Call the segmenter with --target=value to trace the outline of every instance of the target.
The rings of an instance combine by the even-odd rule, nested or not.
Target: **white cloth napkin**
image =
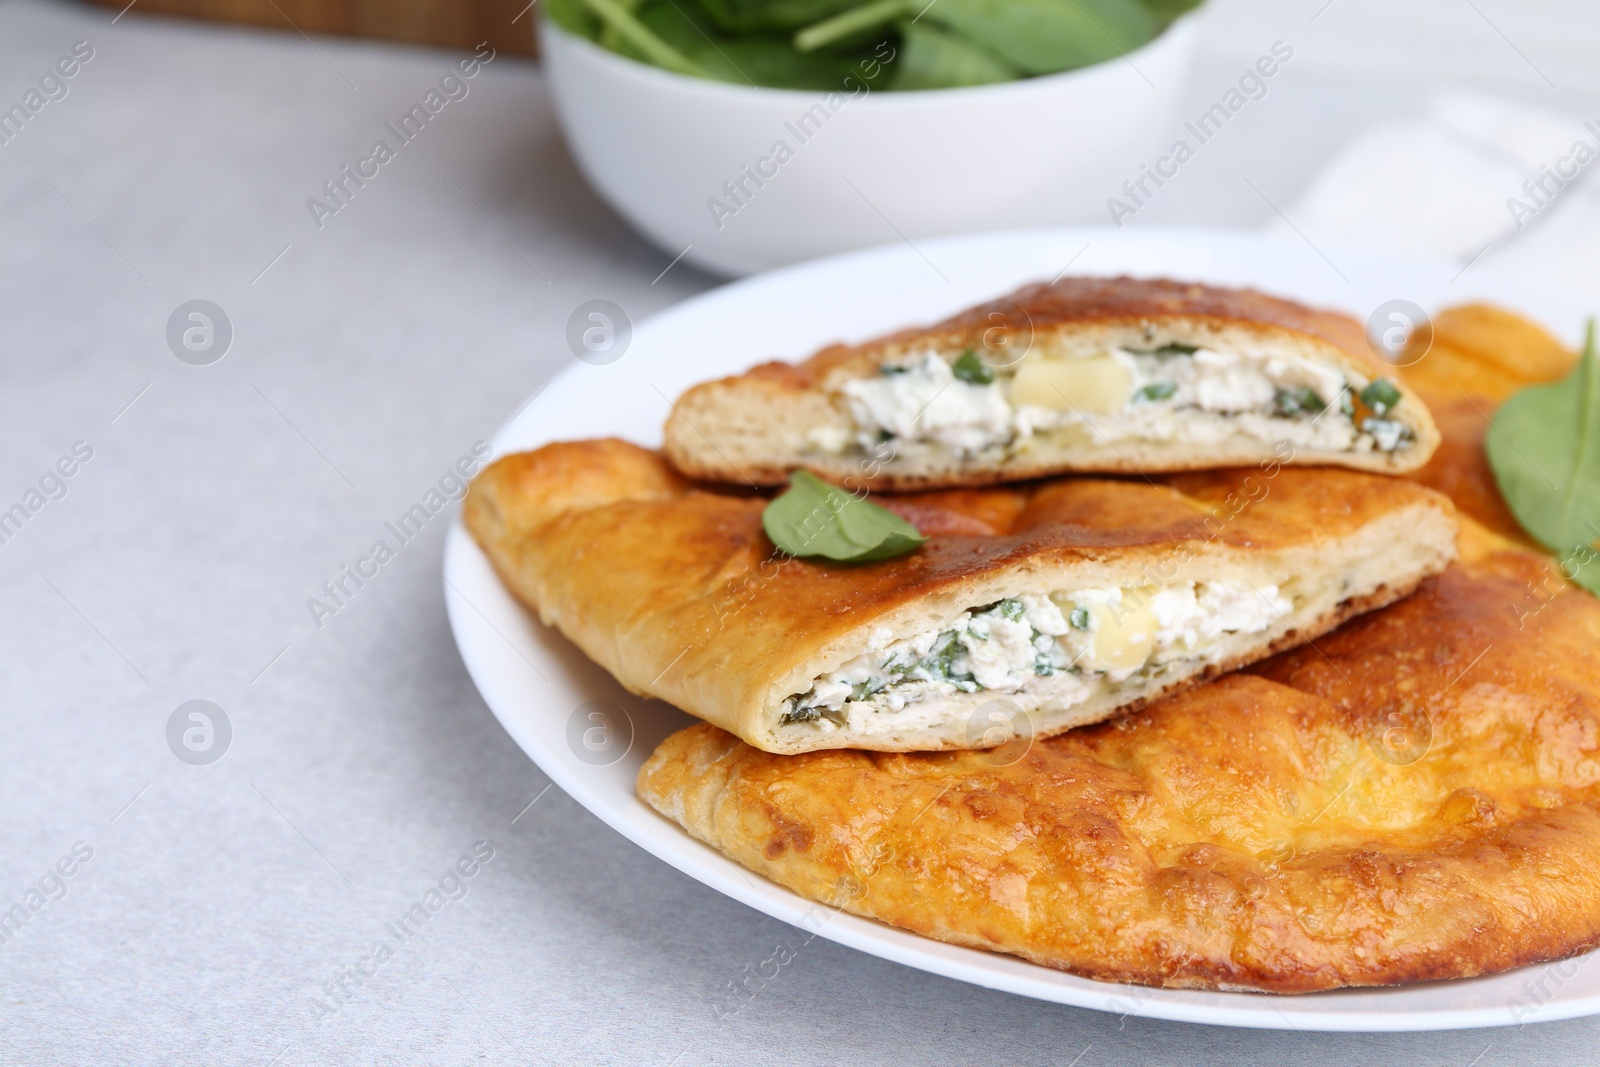
[[[1431,95],[1416,114],[1382,123],[1361,134],[1326,167],[1285,215],[1308,240],[1362,244],[1391,250],[1440,256],[1492,268],[1600,301],[1600,120],[1551,112],[1475,92],[1452,90]],[[1286,234],[1294,231],[1279,218],[1268,228]]]

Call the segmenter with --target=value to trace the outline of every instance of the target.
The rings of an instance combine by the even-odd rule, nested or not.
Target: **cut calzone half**
[[[1067,472],[1146,473],[1250,465],[1270,458],[1290,464],[1335,465],[1387,473],[1412,471],[1427,463],[1439,440],[1427,408],[1371,350],[1361,324],[1341,313],[1319,310],[1260,293],[1164,280],[1069,278],[1030,287],[931,327],[904,331],[863,345],[829,347],[801,364],[767,363],[738,376],[698,385],[679,398],[665,427],[665,451],[678,468],[696,478],[779,485],[791,470],[805,468],[837,482],[850,476],[876,488],[905,489],[988,484]]]
[[[1308,646],[1109,724],[995,752],[891,756],[845,750],[775,758],[701,723],[667,738],[640,771],[637,791],[651,806],[739,863],[809,898],[943,941],[1011,954],[1094,978],[1159,986],[1296,993],[1469,977],[1572,956],[1600,945],[1600,602],[1565,583],[1552,564],[1480,532],[1463,534],[1463,561],[1401,603],[1363,617]],[[1459,990],[1463,1002],[1510,1008],[1513,1022],[1539,1022],[1562,985],[1591,963],[1577,961],[1508,981],[1497,995]]]
[[[843,564],[783,556],[761,526],[766,496],[690,483],[658,453],[613,439],[554,444],[499,459],[475,480],[465,504],[464,521],[510,590],[633,692],[667,701],[768,751],[782,754],[843,747],[897,751],[990,747],[1022,735],[1045,736],[1099,720],[1318,636],[1351,616],[1400,598],[1453,559],[1456,522],[1448,497],[1408,481],[1348,471],[1291,469],[1277,465],[1140,480],[1074,477],[1026,486],[874,498],[917,527],[928,539],[909,555],[873,563]]]

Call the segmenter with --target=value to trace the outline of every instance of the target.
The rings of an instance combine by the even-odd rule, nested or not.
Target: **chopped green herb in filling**
[[[1386,415],[1400,402],[1401,391],[1390,380],[1380,378],[1375,380],[1363,389],[1360,395],[1363,403],[1377,416],[1381,418]]]
[[[1222,581],[1137,589],[1087,589],[1041,594],[1024,593],[964,612],[943,628],[888,641],[815,678],[805,692],[789,697],[780,713],[781,725],[811,724],[826,731],[836,726],[892,730],[896,714],[931,703],[933,711],[953,699],[956,709],[981,698],[962,695],[993,691],[1071,703],[1089,698],[1097,686],[1119,686],[1132,677],[1152,678],[1174,669],[1174,664],[1214,655],[1207,645],[1235,632],[1259,633],[1278,623],[1294,606],[1275,583],[1257,587],[1245,582]]]
[[[986,385],[995,381],[996,376],[994,370],[982,361],[972,349],[967,349],[953,362],[952,371],[955,378],[970,384]]]
[[[1008,647],[1025,657],[1026,669],[1039,676],[1054,674],[1071,664],[1052,634],[1042,633],[1024,618],[1029,608],[1019,599],[1009,598],[973,610],[970,615],[951,628],[938,632],[920,655],[903,647],[892,654],[864,680],[847,685],[824,680],[804,694],[797,695],[780,718],[781,725],[816,722],[820,718],[843,717],[844,711],[821,706],[842,699],[860,702],[896,684],[924,682],[948,683],[960,692],[974,692],[986,688],[977,676],[994,670],[992,663],[987,669],[975,650]],[[1037,598],[1036,610],[1048,602],[1047,598]],[[989,673],[991,684],[997,680]]]
[[[1170,382],[1153,382],[1143,386],[1135,392],[1134,397],[1135,402],[1155,402],[1171,398],[1177,391],[1177,384]]]
[[[1356,385],[1337,366],[1301,357],[1272,357],[1172,343],[1143,351],[1119,346],[1102,353],[1063,358],[1049,353],[1001,369],[987,363],[976,348],[946,354],[933,350],[902,355],[880,368],[881,376],[848,380],[840,387],[854,420],[854,442],[868,451],[888,438],[914,447],[934,446],[966,455],[1026,449],[1030,440],[1088,424],[1097,440],[1180,440],[1190,419],[1197,423],[1196,438],[1209,441],[1231,433],[1271,442],[1283,439],[1322,451],[1395,451],[1412,445],[1416,435],[1394,416],[1401,390],[1387,378]],[[816,443],[823,451],[842,451],[831,432]]]
[[[1292,417],[1304,414],[1321,414],[1328,407],[1315,390],[1308,387],[1292,387],[1277,390],[1274,399],[1274,407],[1278,414],[1288,417]]]

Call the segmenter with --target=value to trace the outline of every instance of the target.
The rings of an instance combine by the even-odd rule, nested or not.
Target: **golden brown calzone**
[[[1077,277],[1031,286],[930,327],[906,330],[862,345],[829,347],[802,363],[769,362],[740,375],[697,385],[681,396],[665,426],[665,451],[690,476],[750,484],[781,484],[792,469],[807,468],[836,483],[854,475],[875,488],[899,490],[998,483],[1066,472],[1146,473],[1250,465],[1289,453],[1294,463],[1343,466],[1387,473],[1415,470],[1426,463],[1440,439],[1426,406],[1369,347],[1363,327],[1350,317],[1255,292],[1165,280]]]
[[[1295,992],[1473,976],[1572,955],[1600,944],[1600,601],[1564,585],[1548,562],[1472,525],[1463,534],[1463,560],[1409,598],[1252,669],[1096,727],[989,751],[905,754],[835,751],[775,757],[709,725],[695,725],[665,740],[639,773],[639,794],[659,811],[743,865],[805,895],[943,941],[1004,952],[1094,978],[1177,987]]]
[[[767,496],[689,483],[654,452],[612,439],[557,444],[500,459],[475,480],[465,506],[465,522],[510,589],[634,692],[662,698],[773,753],[847,747],[902,751],[995,746],[1012,736],[1056,734],[1204,680],[1327,631],[1358,612],[1391,602],[1446,566],[1455,549],[1455,518],[1447,497],[1406,481],[1347,471],[1263,467],[1139,480],[1069,478],[1026,486],[878,498],[930,538],[906,557],[856,566],[778,556],[760,525]]]

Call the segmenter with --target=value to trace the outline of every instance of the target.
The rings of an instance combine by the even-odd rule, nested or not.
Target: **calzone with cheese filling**
[[[1247,470],[1172,475],[1151,480],[1075,477],[1023,486],[873,498],[919,528],[928,541],[901,558],[852,565],[779,554],[761,526],[768,495],[689,482],[655,452],[613,439],[554,444],[498,460],[475,479],[465,504],[465,523],[510,589],[632,691],[668,701],[772,753],[848,747],[897,751],[990,747],[1020,735],[1046,736],[1101,719],[1314,638],[1359,612],[1393,602],[1453,559],[1457,524],[1448,497],[1408,481],[1357,472],[1290,468],[1272,462]]]
[[[1571,956],[1600,945],[1600,601],[1566,584],[1553,564],[1464,521],[1462,560],[1410,597],[1301,648],[1109,723],[1008,750],[905,754],[842,751],[775,757],[703,723],[669,736],[640,770],[639,795],[659,811],[741,864],[803,895],[942,941],[1003,952],[1094,978],[1159,986],[1291,993],[1469,977]],[[1551,994],[1536,973],[1538,989],[1510,1003],[1525,1018]]]
[[[665,427],[665,452],[689,476],[753,484],[781,484],[791,470],[805,468],[836,482],[853,476],[876,488],[904,489],[991,484],[1065,472],[1148,473],[1250,465],[1269,459],[1397,473],[1418,469],[1428,461],[1440,439],[1427,408],[1370,349],[1362,326],[1350,317],[1255,292],[1162,280],[1077,277],[1029,287],[928,328],[906,330],[866,344],[828,347],[803,363],[768,362],[741,375],[694,386],[677,401]]]

